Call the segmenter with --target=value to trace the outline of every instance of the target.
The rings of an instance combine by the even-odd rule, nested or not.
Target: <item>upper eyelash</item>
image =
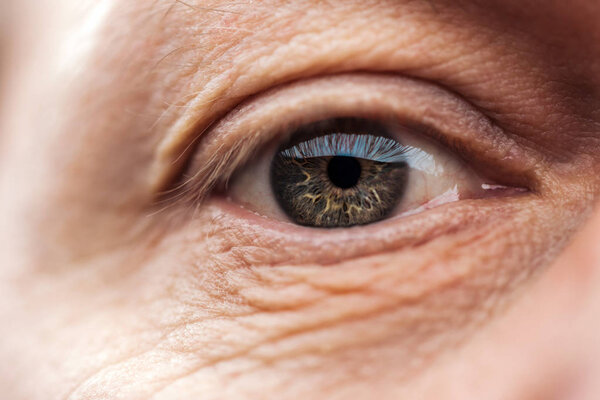
[[[314,157],[337,156],[344,156],[360,158],[381,162],[390,163],[404,162],[406,159],[406,155],[412,147],[403,145],[392,139],[381,136],[368,135],[364,134],[355,134],[336,133],[317,137],[304,141],[282,151],[281,153],[284,157],[300,159]]]

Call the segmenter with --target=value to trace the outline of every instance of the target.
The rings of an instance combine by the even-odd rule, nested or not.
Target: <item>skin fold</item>
[[[600,187],[600,9],[596,1],[426,0],[200,2],[164,0],[0,1],[0,319],[0,392],[5,399],[364,399],[597,399],[600,394],[600,246],[600,214],[595,210]],[[235,185],[235,174],[263,158],[283,138],[286,126],[341,114],[363,117],[397,116],[493,182],[528,191],[456,201],[406,217],[396,216],[376,224],[340,230],[316,230],[291,224],[277,210],[265,215],[230,199],[248,191]]]

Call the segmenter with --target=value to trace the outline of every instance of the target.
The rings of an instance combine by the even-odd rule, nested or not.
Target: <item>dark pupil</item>
[[[339,188],[346,189],[356,186],[361,176],[361,166],[358,160],[354,157],[340,156],[335,156],[329,161],[327,169],[328,176],[332,183]]]

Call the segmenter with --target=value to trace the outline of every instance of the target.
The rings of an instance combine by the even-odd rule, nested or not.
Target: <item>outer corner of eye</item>
[[[273,219],[313,228],[343,228],[366,225],[392,218],[417,214],[442,205],[463,200],[503,196],[521,190],[500,185],[480,177],[476,170],[439,144],[408,129],[372,119],[345,117],[317,121],[303,125],[286,135],[288,139],[263,151],[260,157],[254,160],[235,175],[228,188],[227,195],[235,203],[257,214]]]

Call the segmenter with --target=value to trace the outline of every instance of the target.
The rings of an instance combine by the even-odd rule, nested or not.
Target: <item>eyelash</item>
[[[345,155],[383,162],[400,162],[404,160],[406,152],[410,151],[410,147],[401,145],[393,140],[383,137],[376,137],[369,135],[354,135],[341,133],[334,136],[320,136],[305,142],[302,142],[283,151],[283,155],[290,158],[304,158],[328,156],[341,155]]]
[[[527,153],[481,113],[461,98],[434,85],[413,79],[393,75],[360,73],[340,75],[310,79],[273,89],[242,103],[203,134],[186,171],[176,188],[163,194],[163,201],[191,203],[198,207],[215,186],[226,187],[230,177],[262,147],[286,141],[295,128],[312,121],[344,115],[349,115],[377,120],[390,120],[416,131],[448,148],[461,158],[482,168],[483,174],[503,185],[524,187],[535,190],[535,171],[533,167],[540,161],[535,154]],[[356,96],[344,89],[345,85],[354,89]],[[520,162],[516,163],[506,162],[509,157]],[[277,116],[263,121],[270,113]]]

